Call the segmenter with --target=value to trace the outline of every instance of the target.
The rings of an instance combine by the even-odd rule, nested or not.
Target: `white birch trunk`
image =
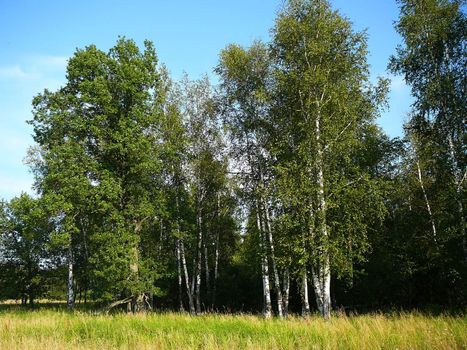
[[[265,200],[263,200],[264,206],[265,217],[267,232],[268,241],[270,250],[270,254],[273,271],[274,277],[274,281],[277,299],[278,316],[281,318],[283,317],[283,299],[281,290],[280,281],[279,275],[276,263],[275,253],[273,240],[273,236],[271,226],[268,206]]]
[[[309,295],[308,286],[308,277],[306,268],[303,269],[302,280],[301,294],[302,302],[302,316],[307,317],[310,315]]]
[[[290,277],[289,270],[287,267],[284,271],[283,276],[283,286],[284,290],[283,297],[283,305],[284,305],[283,309],[284,315],[286,318],[288,315],[289,300],[290,290]]]
[[[219,230],[220,228],[218,223],[217,227],[216,234],[215,246],[214,263],[214,272],[212,294],[212,308],[214,309],[216,301],[217,281],[218,277],[219,257],[219,248],[220,234]],[[217,199],[216,216],[219,224],[220,220],[220,197],[218,192],[217,194]]]
[[[422,177],[421,169],[420,164],[418,158],[416,162],[417,167],[417,171],[419,184],[422,191],[426,207],[428,212],[432,230],[433,241],[436,243],[437,239],[437,232],[436,227],[431,208],[424,185]]]
[[[196,313],[201,313],[201,302],[200,298],[201,286],[202,261],[202,247],[203,241],[202,226],[202,222],[201,211],[198,207],[198,234],[197,255],[195,279],[195,287],[196,309]]]
[[[84,290],[84,303],[87,304],[87,291],[89,287],[89,280],[88,267],[89,257],[87,239],[87,230],[85,229],[83,229],[83,240],[84,244],[85,262],[85,272],[86,276]]]
[[[205,266],[206,290],[207,295],[210,295],[211,290],[210,289],[210,276],[209,263],[208,248],[207,243],[205,238],[203,242],[204,248],[204,254]]]
[[[464,178],[461,170],[457,161],[454,144],[453,140],[451,135],[449,134],[448,138],[451,160],[453,171],[456,189],[456,199],[458,207],[458,211],[460,219],[461,233],[463,240],[464,259],[467,261],[467,248],[466,225],[462,200],[462,195],[463,185],[462,185]]]
[[[327,210],[325,194],[324,161],[322,144],[321,143],[320,114],[318,105],[318,114],[315,121],[315,132],[317,152],[317,180],[318,190],[317,194],[318,204],[317,212],[318,216],[319,233],[325,244],[319,252],[318,261],[318,267],[312,270],[312,276],[315,294],[318,307],[322,316],[326,319],[330,318],[331,301],[330,294],[330,285],[331,275],[328,249],[327,244],[328,234],[326,220],[326,214]]]
[[[178,287],[179,311],[182,312],[184,311],[182,295],[183,283],[182,273],[181,262],[181,257],[180,240],[178,237],[176,240],[176,251],[177,267]]]
[[[216,233],[215,250],[214,273],[213,287],[212,294],[212,308],[216,307],[215,306],[216,300],[217,284],[218,276],[219,256],[219,243],[220,237],[219,232]]]
[[[257,218],[257,227],[260,237],[261,265],[262,276],[263,288],[263,314],[266,319],[271,318],[272,314],[271,299],[270,294],[269,275],[269,271],[267,257],[265,251],[265,240],[261,222],[260,215],[259,211],[260,209],[259,205],[257,205],[257,210],[256,214]]]
[[[316,301],[318,309],[322,316],[326,319],[330,318],[331,305],[330,288],[330,283],[331,279],[329,265],[329,258],[317,268],[312,270],[312,277]]]
[[[187,293],[189,304],[189,310],[191,314],[195,313],[194,301],[193,295],[193,291],[190,287],[190,281],[187,264],[186,262],[186,258],[183,240],[181,238],[177,238],[181,264],[181,265],[185,279],[185,282]],[[179,201],[178,192],[176,198],[177,222],[177,231],[180,236],[180,232],[181,233],[179,216],[180,217]],[[180,305],[182,309],[183,307],[182,298],[180,296]],[[181,283],[181,275],[180,273],[179,283]]]
[[[74,306],[74,286],[73,265],[73,249],[71,241],[71,236],[70,239],[68,250],[68,269],[67,290],[67,307],[71,310]]]
[[[190,282],[188,270],[186,260],[184,245],[183,240],[180,240],[180,249],[182,265],[185,278],[185,282],[186,286],[190,312],[191,314],[195,314],[195,309],[193,297],[193,291],[190,287]]]

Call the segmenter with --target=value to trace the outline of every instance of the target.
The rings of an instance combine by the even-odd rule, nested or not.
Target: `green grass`
[[[266,321],[259,317],[248,315],[207,315],[195,317],[173,313],[159,314],[155,313],[134,315],[128,314],[105,315],[88,312],[68,312],[59,307],[51,307],[29,310],[9,305],[0,308],[0,349],[185,349],[376,349],[467,349],[467,317],[442,315],[438,316],[430,316],[414,313],[407,313],[386,315],[378,314],[348,317],[341,316],[325,321],[316,316],[308,319],[293,317],[286,320],[275,319]]]

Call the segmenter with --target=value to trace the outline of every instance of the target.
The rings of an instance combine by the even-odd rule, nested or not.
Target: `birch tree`
[[[269,263],[272,267],[272,277],[277,303],[278,316],[283,317],[283,305],[282,290],[275,251],[270,206],[269,185],[271,178],[268,153],[265,144],[267,136],[265,129],[267,124],[269,104],[267,91],[271,78],[270,60],[268,48],[260,42],[256,42],[250,48],[245,49],[237,45],[230,45],[220,53],[220,62],[216,69],[221,79],[222,110],[232,143],[232,154],[235,160],[235,169],[240,175],[243,189],[247,199],[248,210],[256,216],[256,230],[260,236],[259,241],[259,249],[261,257],[261,271],[263,286],[264,316],[268,319],[271,315],[270,274]]]
[[[378,131],[373,121],[378,114],[378,106],[383,100],[385,89],[384,83],[373,90],[370,85],[368,67],[366,61],[366,34],[353,31],[350,22],[332,10],[328,1],[314,0],[290,0],[279,15],[273,31],[272,55],[275,66],[274,73],[276,91],[272,125],[276,129],[273,140],[283,176],[289,179],[288,186],[301,198],[306,194],[301,215],[307,226],[306,230],[314,291],[318,308],[323,317],[329,318],[331,309],[331,270],[338,274],[351,270],[352,261],[360,259],[367,246],[366,233],[368,228],[364,210],[370,209],[368,203],[376,204],[371,212],[376,218],[382,214],[381,199],[364,163],[365,140]]]
[[[393,73],[401,74],[410,86],[415,99],[410,119],[407,125],[407,132],[422,143],[431,146],[431,163],[435,166],[432,170],[438,174],[444,183],[448,180],[451,187],[444,190],[453,192],[450,196],[454,201],[457,208],[456,222],[458,236],[463,243],[464,259],[467,259],[467,241],[465,229],[465,202],[466,154],[465,138],[466,126],[465,120],[466,112],[466,78],[465,71],[467,64],[465,43],[467,19],[462,8],[466,1],[446,0],[425,0],[421,1],[401,0],[399,2],[401,12],[399,20],[396,24],[396,29],[405,42],[397,48],[397,54],[391,58],[389,66]]]
[[[227,162],[224,152],[224,144],[217,112],[215,106],[213,89],[207,77],[195,81],[189,80],[186,75],[177,86],[176,97],[186,134],[186,154],[187,162],[184,171],[187,188],[190,194],[194,220],[193,224],[194,234],[193,246],[191,250],[194,254],[192,270],[193,274],[190,287],[193,294],[196,312],[201,313],[203,303],[206,308],[212,306],[219,272],[219,258],[221,254],[221,241],[233,231],[228,227],[219,227],[232,212],[229,208],[230,190],[226,175],[227,169]]]

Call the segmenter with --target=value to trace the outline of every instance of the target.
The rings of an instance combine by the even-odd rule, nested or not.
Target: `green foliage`
[[[352,31],[350,22],[331,9],[327,1],[290,1],[278,18],[273,32],[272,55],[275,65],[273,73],[275,84],[272,100],[272,126],[273,132],[270,143],[271,151],[277,158],[278,195],[289,209],[297,212],[293,215],[305,226],[295,232],[307,238],[307,256],[310,261],[319,261],[321,251],[328,251],[331,257],[331,264],[337,275],[352,273],[353,261],[362,261],[368,248],[367,232],[369,227],[379,224],[385,213],[381,189],[373,170],[381,160],[375,147],[382,135],[374,123],[387,90],[386,81],[381,81],[379,86],[371,87],[367,62],[366,34]],[[325,209],[320,202],[319,173],[323,173]],[[330,233],[327,237],[319,233],[321,224],[327,226]]]
[[[159,94],[161,82],[155,50],[150,42],[145,42],[145,49],[142,53],[133,41],[122,38],[107,54],[92,46],[77,51],[69,61],[67,69],[67,84],[56,92],[46,91],[34,99],[34,119],[30,122],[34,127],[34,138],[40,147],[42,161],[36,170],[38,187],[45,198],[53,198],[51,212],[60,218],[60,232],[71,237],[69,244],[76,246],[76,250],[83,245],[85,270],[91,272],[90,283],[95,296],[113,298],[121,293],[139,293],[149,290],[156,276],[154,273],[143,273],[145,262],[139,251],[142,244],[140,237],[141,232],[162,207],[158,187],[161,164],[159,159],[157,142],[159,135],[158,122],[162,113],[163,93]],[[130,271],[132,264],[138,268],[141,264],[141,271]]]
[[[35,299],[44,295],[48,269],[52,267],[49,233],[51,229],[47,214],[43,209],[43,204],[39,199],[35,199],[24,193],[20,197],[14,198],[8,203],[2,203],[0,223],[0,282],[3,287],[0,295],[1,299],[20,299],[25,303],[29,298],[29,304],[33,304]]]
[[[465,91],[466,78],[465,74],[466,60],[465,46],[467,21],[463,9],[464,1],[435,0],[413,1],[405,0],[400,2],[401,16],[395,26],[405,42],[397,48],[397,54],[391,58],[389,67],[394,73],[401,74],[410,86],[415,99],[406,129],[407,149],[403,155],[401,182],[405,192],[400,195],[407,199],[403,209],[397,208],[394,220],[400,234],[404,235],[408,243],[398,257],[406,267],[404,277],[416,292],[422,288],[431,292],[419,299],[429,298],[433,302],[448,300],[452,303],[461,303],[464,298],[467,249],[467,238],[465,230],[465,178],[466,170],[465,133],[466,98]],[[398,224],[399,220],[409,226]]]
[[[0,202],[0,299],[21,299],[23,303],[42,297],[63,299],[65,293],[79,301],[130,303],[132,310],[153,307],[191,311],[259,311],[269,297],[279,312],[281,297],[290,294],[290,311],[298,311],[305,304],[303,280],[310,275],[318,305],[324,316],[324,289],[328,295],[331,273],[333,304],[360,309],[392,306],[465,305],[467,241],[465,219],[466,154],[465,150],[466,20],[462,0],[399,0],[401,15],[395,27],[404,41],[390,61],[390,71],[403,75],[415,99],[404,139],[389,139],[375,123],[385,105],[389,82],[382,78],[372,85],[367,60],[367,34],[354,30],[350,21],[332,8],[329,0],[288,0],[278,14],[269,43],[255,41],[247,48],[232,43],[222,50],[216,68],[220,84],[213,87],[207,77],[172,81],[166,68],[160,65],[153,44],[147,40],[142,49],[133,41],[121,37],[107,53],[92,45],[77,50],[68,62],[65,85],[55,91],[45,90],[33,99],[33,136],[36,143],[26,157],[35,177],[36,199],[24,194],[8,203]],[[234,338],[222,336],[234,323],[243,331],[234,339],[238,347],[252,346],[252,333],[270,339],[270,347],[295,348],[294,331],[249,319],[258,329],[249,329],[240,319],[209,333],[214,346],[225,347]],[[383,319],[391,324],[385,334],[360,342],[360,335],[347,341],[350,348],[375,347],[421,346],[420,334],[439,333],[439,324],[410,332],[391,319]],[[300,339],[318,340],[320,347],[337,345],[318,334],[343,335],[327,325],[317,333],[300,333]],[[372,323],[365,320],[345,320],[344,330],[366,329]],[[126,339],[112,336],[108,346],[120,346]],[[187,347],[209,346],[190,337]],[[187,345],[178,333],[172,344]],[[399,339],[392,338],[392,330],[404,331]],[[434,336],[431,344],[443,346]],[[458,337],[449,345],[465,341]],[[181,321],[173,315],[169,323]],[[220,320],[205,318],[206,324]],[[278,331],[279,338],[268,337]]]

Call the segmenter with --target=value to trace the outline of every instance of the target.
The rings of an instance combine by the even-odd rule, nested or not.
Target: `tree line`
[[[165,66],[159,63],[153,43],[146,41],[142,50],[131,40],[122,37],[107,53],[92,45],[77,50],[68,62],[65,85],[56,91],[45,90],[33,99],[33,137],[35,142],[26,159],[35,177],[36,197],[24,194],[0,205],[0,298],[32,303],[39,297],[66,298],[70,309],[77,302],[95,301],[110,308],[123,306],[134,312],[156,308],[186,311],[196,314],[208,311],[248,311],[283,317],[292,311],[308,315],[314,309],[328,319],[332,308],[377,309],[388,307],[465,306],[467,281],[467,249],[465,219],[466,20],[462,0],[399,0],[400,17],[395,26],[403,41],[389,61],[389,71],[403,76],[415,98],[402,138],[389,138],[375,122],[387,105],[389,81],[381,78],[375,83],[370,79],[366,33],[355,31],[350,21],[332,8],[327,0],[288,0],[278,14],[268,43],[256,41],[246,48],[232,43],[222,50],[215,70],[219,83],[213,87],[208,78],[172,80]]]

